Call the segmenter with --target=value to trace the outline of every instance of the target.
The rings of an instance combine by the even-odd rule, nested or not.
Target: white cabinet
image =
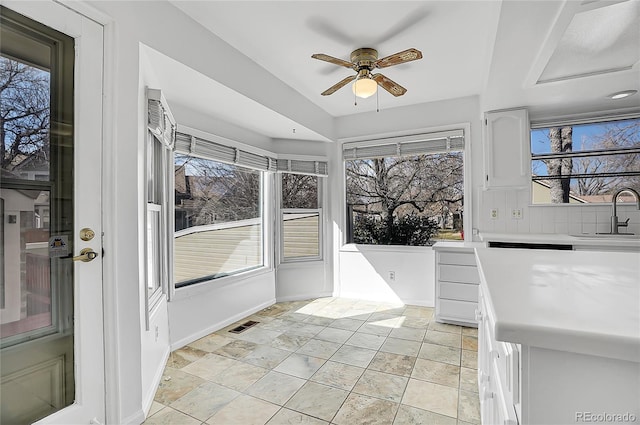
[[[484,151],[485,189],[502,188],[525,188],[530,186],[530,128],[527,109],[514,109],[509,110],[490,112],[485,113]]]
[[[479,276],[476,264],[473,248],[467,247],[439,247],[437,243],[434,247],[436,254],[436,321],[476,327],[475,313],[478,303],[478,294]]]

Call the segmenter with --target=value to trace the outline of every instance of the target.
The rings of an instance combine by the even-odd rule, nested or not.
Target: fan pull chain
[[[357,86],[356,84],[358,80],[358,77],[356,77],[356,80],[354,82],[354,101],[354,106],[357,106]]]
[[[377,88],[376,93],[376,112],[377,112],[381,111],[379,109],[379,91]]]

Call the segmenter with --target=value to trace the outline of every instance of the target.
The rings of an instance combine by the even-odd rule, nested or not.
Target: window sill
[[[248,280],[253,278],[272,273],[273,269],[269,267],[263,267],[256,269],[234,275],[210,280],[197,283],[187,286],[175,289],[175,294],[171,301],[177,301],[217,290],[221,288],[239,285]]]
[[[376,245],[354,244],[345,244],[340,248],[340,252],[401,252],[407,253],[423,251],[430,251],[434,248],[431,246],[412,246],[390,245]]]

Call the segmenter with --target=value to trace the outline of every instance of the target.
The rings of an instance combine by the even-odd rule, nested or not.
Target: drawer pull
[[[489,400],[494,398],[494,392],[488,391],[490,392],[487,392],[484,396],[484,401]]]
[[[479,379],[481,383],[488,382],[490,381],[490,375],[489,375],[485,373],[481,372],[480,375],[480,379]]]
[[[478,322],[482,321],[482,313],[479,309],[475,309],[475,318]]]

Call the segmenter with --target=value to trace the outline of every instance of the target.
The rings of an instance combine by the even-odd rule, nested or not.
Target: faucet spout
[[[619,234],[618,227],[624,227],[628,226],[628,220],[623,223],[618,223],[617,210],[617,200],[620,194],[625,192],[631,194],[635,197],[638,209],[640,210],[640,195],[635,189],[631,188],[620,188],[613,196],[612,201],[611,234]]]

